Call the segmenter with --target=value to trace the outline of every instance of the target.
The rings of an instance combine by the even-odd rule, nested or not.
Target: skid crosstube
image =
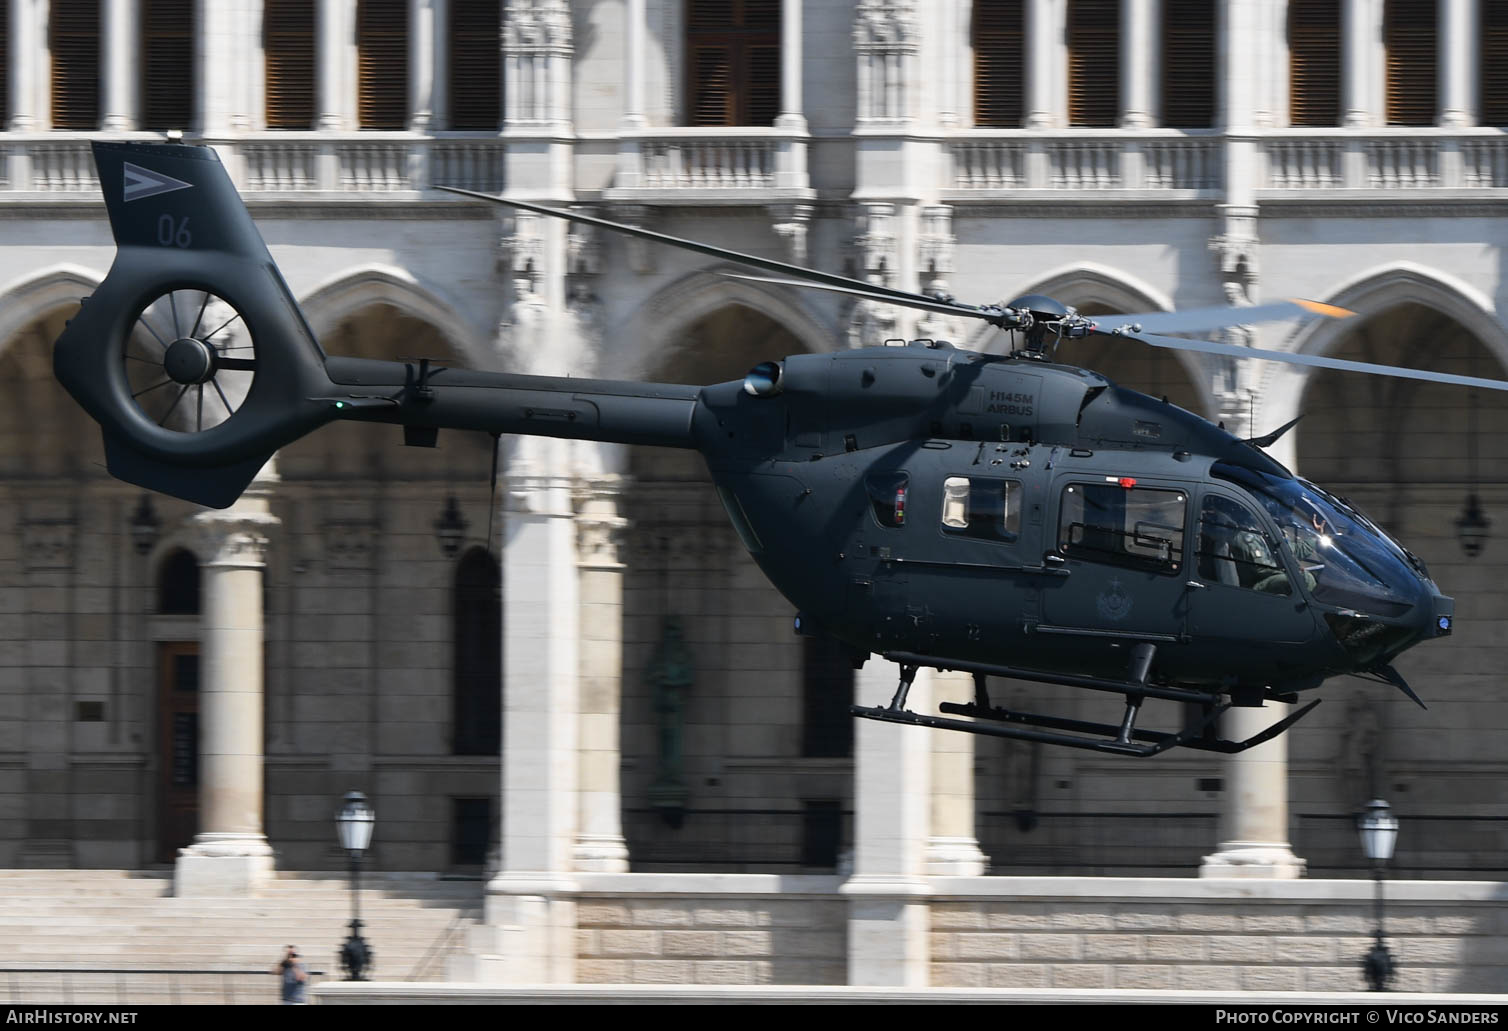
[[[1150,685],[1136,681],[1116,681],[943,661],[909,653],[891,653],[884,657],[901,665],[901,680],[890,706],[850,706],[850,714],[862,718],[1022,740],[1135,757],[1152,757],[1177,746],[1229,755],[1266,743],[1287,730],[1319,704],[1317,699],[1242,742],[1215,737],[1214,726],[1218,716],[1232,706],[1214,695],[1184,688]],[[982,676],[992,674],[1121,694],[1127,699],[1127,713],[1121,724],[1113,725],[1009,710],[990,705],[979,686],[973,703],[940,703],[942,713],[972,718],[968,720],[915,713],[905,708],[906,695],[918,668],[924,666],[975,672],[977,685],[983,685]],[[1198,703],[1206,713],[1199,723],[1176,733],[1136,729],[1133,722],[1145,697]],[[1292,696],[1268,691],[1268,697],[1287,702]]]

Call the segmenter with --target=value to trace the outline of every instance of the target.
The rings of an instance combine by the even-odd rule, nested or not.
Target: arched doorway
[[[467,608],[471,620],[457,618],[457,602],[486,604],[497,592],[496,563],[487,550],[492,439],[484,434],[442,431],[434,448],[406,446],[400,427],[336,422],[279,451],[272,507],[282,521],[268,564],[268,756],[268,791],[268,834],[295,868],[328,866],[328,828],[291,815],[319,807],[353,787],[341,765],[371,769],[368,797],[390,814],[372,861],[387,869],[433,869],[476,866],[477,840],[496,815],[499,756],[497,734],[458,732],[457,719],[486,720],[485,711],[456,708],[457,677],[500,682],[482,653],[488,648],[482,608]],[[439,366],[466,367],[446,333],[392,304],[377,302],[360,307],[320,334],[329,354],[393,361],[426,357]]]
[[[1483,850],[1487,799],[1481,798],[1483,770],[1498,762],[1505,724],[1492,650],[1504,631],[1501,584],[1508,573],[1508,551],[1496,537],[1508,507],[1508,407],[1504,394],[1412,380],[1316,370],[1305,378],[1298,408],[1304,417],[1294,430],[1298,473],[1349,500],[1424,561],[1443,593],[1455,597],[1456,624],[1451,638],[1419,645],[1394,663],[1430,708],[1423,712],[1395,689],[1354,679],[1333,679],[1318,693],[1328,701],[1290,735],[1294,847],[1314,871],[1354,869],[1361,863],[1347,817],[1369,797],[1385,797],[1405,820],[1429,819],[1428,833],[1400,843],[1394,867],[1424,876],[1497,876],[1499,845]],[[1331,353],[1340,358],[1497,379],[1505,378],[1505,369],[1473,332],[1437,308],[1414,300],[1386,306],[1385,302],[1344,323]],[[1483,551],[1473,559],[1462,549],[1456,524],[1473,492],[1494,524]]]
[[[628,458],[631,481],[622,505],[629,522],[625,592],[622,731],[624,829],[633,869],[774,872],[833,868],[848,831],[852,801],[850,740],[828,734],[828,709],[851,701],[852,680],[835,671],[825,650],[808,646],[792,632],[793,608],[768,583],[740,544],[713,490],[703,460],[697,453],[634,447]],[[727,304],[694,321],[666,347],[647,378],[667,382],[704,384],[737,379],[756,363],[804,351],[800,340],[777,320],[742,304]]]

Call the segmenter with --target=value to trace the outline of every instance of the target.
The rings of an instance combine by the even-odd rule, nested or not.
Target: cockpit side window
[[[1286,596],[1292,593],[1291,582],[1279,556],[1279,549],[1256,514],[1240,503],[1218,494],[1207,494],[1202,505],[1197,554],[1198,577],[1209,583],[1237,587]]]
[[[1073,483],[1063,489],[1059,513],[1058,548],[1064,556],[1175,575],[1182,566],[1187,503],[1187,494],[1179,490],[1122,486],[1132,480],[1101,483]]]

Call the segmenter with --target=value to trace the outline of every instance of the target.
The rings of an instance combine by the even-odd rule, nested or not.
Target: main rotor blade
[[[903,300],[867,289],[832,285],[796,280],[782,280],[724,272],[723,277],[765,284],[835,292],[888,304],[897,304],[913,308],[985,320],[1000,325],[1003,320],[1007,328],[1014,323],[1014,317],[1008,310],[996,308],[977,308],[933,300]]]
[[[1348,309],[1298,298],[1291,298],[1264,304],[1244,307],[1215,307],[1168,312],[1155,312],[1131,315],[1091,316],[1097,328],[1103,331],[1166,333],[1194,332],[1315,315],[1343,318],[1356,314]],[[1123,329],[1137,325],[1139,329]]]
[[[1298,353],[1280,352],[1266,349],[1141,333],[1124,332],[1119,336],[1158,347],[1191,351],[1240,358],[1252,358],[1298,365],[1397,377],[1462,386],[1508,391],[1508,381],[1489,379],[1394,366],[1390,366]]]
[[[935,298],[773,260],[762,258],[592,216],[450,186],[437,186],[436,189],[588,225],[598,226],[609,230],[724,259],[767,271],[797,276],[810,281],[867,290],[882,295],[892,303],[935,302]]]

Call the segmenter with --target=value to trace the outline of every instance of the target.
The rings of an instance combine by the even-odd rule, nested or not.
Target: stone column
[[[622,830],[620,725],[622,660],[622,596],[625,565],[620,561],[621,536],[628,522],[617,514],[622,482],[614,476],[594,480],[577,493],[578,561],[580,600],[580,816],[574,847],[574,866],[580,871],[627,872],[629,856]]]
[[[1375,0],[1344,0],[1341,26],[1343,57],[1343,97],[1344,123],[1346,127],[1359,128],[1372,126],[1374,117],[1372,79],[1374,52],[1379,45],[1373,8]]]
[[[802,0],[782,0],[781,43],[781,110],[774,123],[775,128],[786,132],[800,134],[800,138],[779,140],[776,158],[776,187],[781,188],[806,188],[807,184],[806,122],[802,105],[803,60],[802,35]]]
[[[510,475],[503,531],[504,663],[501,866],[487,886],[486,919],[490,940],[475,959],[474,977],[496,983],[572,983],[575,970],[575,883],[572,877],[577,830],[579,705],[579,598],[573,484],[565,477],[534,474],[533,470],[566,468],[565,442],[534,438],[520,443],[520,453],[538,456],[523,475]]]
[[[409,8],[409,115],[407,127],[410,132],[427,133],[434,123],[434,100],[437,69],[435,38],[435,0],[408,0]]]
[[[1122,0],[1119,51],[1121,66],[1121,109],[1119,123],[1122,128],[1145,128],[1153,125],[1159,120],[1155,114],[1160,110],[1158,66],[1155,59],[1162,51],[1159,36],[1161,0]]]
[[[790,130],[805,131],[807,127],[802,105],[803,61],[802,35],[803,19],[802,0],[782,0],[781,21],[781,111],[774,124],[778,128]]]
[[[644,83],[645,41],[647,24],[646,0],[625,0],[624,9],[624,110],[619,127],[626,129],[641,129],[647,124],[644,112]]]
[[[1480,78],[1478,37],[1479,19],[1477,0],[1441,0],[1438,11],[1439,25],[1439,46],[1437,59],[1439,102],[1438,124],[1444,127],[1457,128],[1473,124],[1475,107],[1473,88]]]
[[[925,987],[929,979],[929,912],[927,903],[926,858],[929,818],[932,730],[859,718],[855,728],[855,777],[854,869],[840,891],[849,898],[848,951],[849,985]],[[872,656],[856,678],[857,705],[887,705],[895,690],[899,668]],[[928,708],[932,672],[921,670],[912,686],[909,707],[919,710]]]
[[[1287,737],[1285,733],[1264,744],[1227,757],[1225,769],[1225,801],[1220,842],[1215,853],[1204,857],[1199,876],[1206,878],[1248,878],[1289,879],[1303,877],[1305,862],[1293,854],[1288,838],[1288,792]],[[1246,739],[1286,716],[1290,706],[1274,703],[1261,708],[1249,707],[1232,708],[1221,718],[1221,735],[1232,740]]]
[[[139,34],[139,12],[137,0],[104,0],[102,15],[103,80],[101,128],[108,131],[126,131],[136,128],[138,105],[136,78],[138,70]]]
[[[338,131],[346,127],[346,99],[347,71],[345,58],[349,36],[347,14],[353,0],[318,0],[317,23],[317,35],[318,71],[316,128],[322,131]]]
[[[37,6],[40,0],[11,0],[10,7],[8,51],[11,112],[7,128],[12,132],[30,132],[40,128],[36,108],[38,62],[38,55],[46,50],[42,36],[40,15]]]
[[[198,5],[201,20],[196,45],[198,59],[196,117],[198,130],[207,136],[221,136],[231,129],[242,98],[236,94],[236,79],[241,66],[250,61],[250,53],[237,52],[239,46],[251,46],[245,34],[245,11],[238,5],[210,1]]]
[[[1026,62],[1027,66],[1025,127],[1031,129],[1054,128],[1059,122],[1054,76],[1062,77],[1060,22],[1058,16],[1059,4],[1054,0],[1027,0],[1026,17]]]
[[[203,512],[193,517],[202,576],[200,716],[200,831],[190,847],[181,850],[175,867],[175,895],[182,896],[251,895],[273,873],[273,855],[263,831],[263,743],[264,739],[263,576],[268,535],[280,521],[269,512],[267,490],[270,478],[266,471],[231,509]]]
[[[931,731],[931,820],[926,852],[926,873],[935,876],[981,876],[987,871],[988,858],[980,849],[976,835],[974,757],[976,740],[972,734],[948,731]],[[959,673],[934,674],[933,690],[938,699],[966,701],[974,696],[973,676]]]

